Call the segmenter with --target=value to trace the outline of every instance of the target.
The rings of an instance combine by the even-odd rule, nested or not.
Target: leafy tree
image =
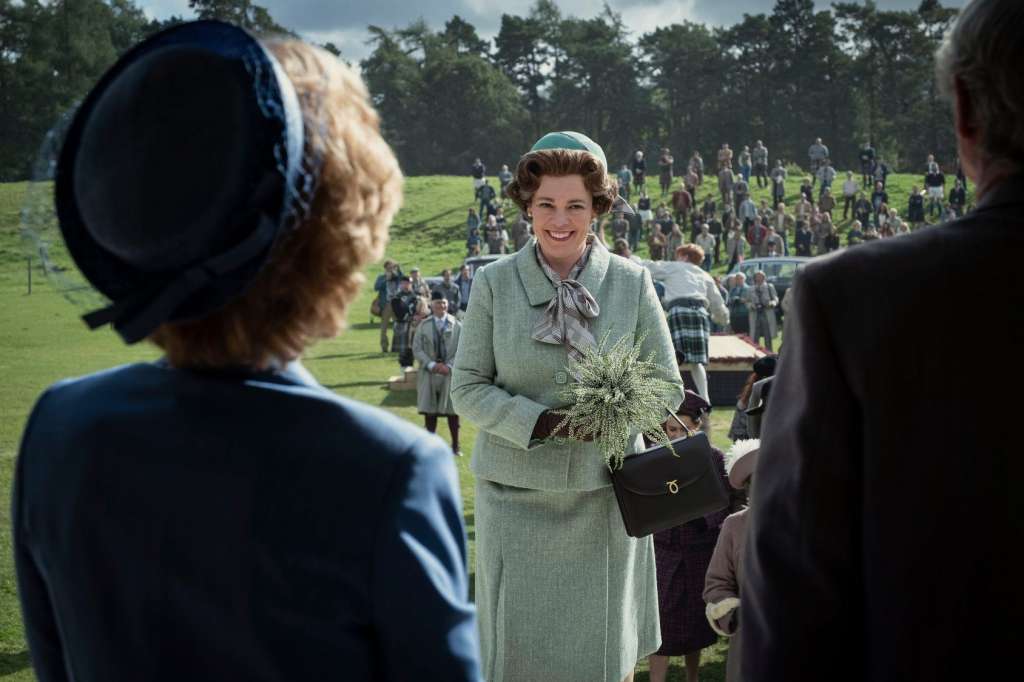
[[[277,34],[294,35],[293,33],[276,22],[265,7],[255,4],[249,0],[189,0],[189,6],[200,19],[215,19],[235,24],[259,34]]]

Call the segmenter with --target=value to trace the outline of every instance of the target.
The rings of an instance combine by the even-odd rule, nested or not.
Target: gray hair
[[[952,100],[956,81],[960,82],[969,94],[975,124],[980,132],[980,152],[990,159],[1007,159],[1018,163],[1024,161],[1024,90],[1020,86],[1020,65],[1024,60],[1024,42],[1020,38],[1020,28],[1024,23],[1024,4],[1018,0],[971,0],[963,9],[936,53],[936,76],[938,86],[947,99]]]

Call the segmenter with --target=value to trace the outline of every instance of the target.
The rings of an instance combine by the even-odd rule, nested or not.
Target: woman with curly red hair
[[[474,611],[468,598],[462,510],[450,451],[441,441],[391,415],[333,394],[319,385],[297,360],[310,343],[339,334],[368,262],[380,256],[401,197],[402,177],[359,76],[330,54],[297,41],[261,42],[235,26],[203,20],[158,33],[123,56],[77,109],[58,161],[54,197],[66,246],[82,274],[111,304],[85,317],[93,327],[111,323],[128,344],[149,339],[167,353],[161,361],[127,365],[54,385],[39,399],[26,428],[17,465],[12,530],[20,599],[35,673],[39,680],[150,679],[479,679]]]

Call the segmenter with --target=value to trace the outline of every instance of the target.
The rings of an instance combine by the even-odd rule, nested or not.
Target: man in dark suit
[[[1024,22],[1024,4],[1013,0],[976,0],[967,5],[939,55],[939,81],[953,95],[959,150],[968,174],[978,185],[978,209],[962,220],[893,240],[877,241],[809,263],[795,285],[792,317],[787,316],[786,338],[764,424],[741,591],[745,681],[988,680],[1013,678],[1024,637],[1020,621],[1024,597],[1020,563],[1010,556],[1024,534],[1020,487],[1024,472],[1020,432],[1022,378],[1019,351],[1024,345],[1024,288],[1019,283],[1020,255],[1024,250],[1024,90],[1018,84],[1024,46],[1017,33]],[[974,320],[992,321],[991,334],[976,334]],[[993,289],[1003,292],[996,298],[978,294]]]

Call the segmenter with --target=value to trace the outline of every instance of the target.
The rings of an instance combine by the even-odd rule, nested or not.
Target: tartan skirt
[[[702,302],[696,300],[680,299],[670,303],[667,319],[674,347],[677,352],[681,357],[681,362],[693,364],[709,364],[709,353],[710,319],[707,311]]]

